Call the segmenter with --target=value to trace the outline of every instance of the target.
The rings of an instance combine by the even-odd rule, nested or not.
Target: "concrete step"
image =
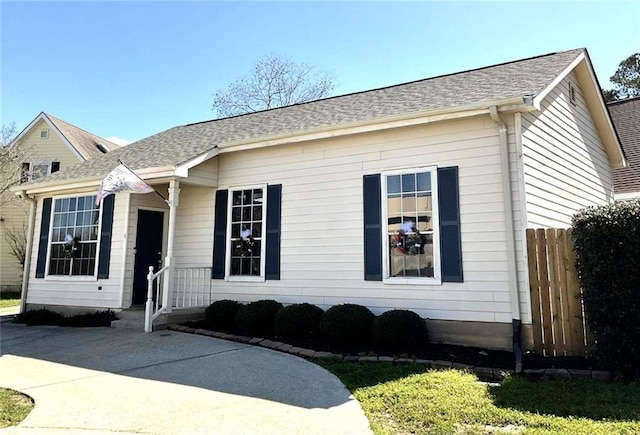
[[[117,314],[119,320],[111,321],[111,327],[115,328],[136,330],[143,331],[144,329],[144,325],[145,311],[138,309],[132,309],[130,310],[124,310]],[[161,316],[154,321],[153,326],[154,330],[166,329],[166,321],[165,316]]]

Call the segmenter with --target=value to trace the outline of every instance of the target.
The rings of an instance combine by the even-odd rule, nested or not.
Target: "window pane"
[[[247,205],[251,204],[252,200],[252,191],[250,190],[244,190],[242,193],[242,201],[243,205]]]
[[[432,219],[430,214],[420,214],[422,215],[418,215],[418,220],[417,229],[422,232],[427,231],[429,231],[433,230],[433,226]]]
[[[232,194],[232,205],[241,205],[242,201],[242,192],[240,191],[234,191]]]
[[[401,198],[398,196],[393,196],[388,198],[387,203],[387,212],[390,214],[400,214],[401,212]]]
[[[430,191],[431,189],[431,174],[429,173],[418,173],[417,176],[417,190],[420,191]]]
[[[253,209],[253,220],[260,221],[258,220],[262,220],[262,206],[254,206]]]
[[[243,207],[242,210],[242,221],[251,221],[251,207]]]
[[[387,192],[388,194],[399,193],[401,192],[400,185],[400,176],[398,175],[393,175],[395,176],[391,176],[387,177]]]
[[[416,198],[414,194],[406,195],[408,194],[403,194],[402,201],[403,214],[404,213],[411,213],[416,211]]]
[[[240,236],[240,230],[241,232],[240,224],[232,224],[231,229],[231,237],[234,238],[239,238]]]
[[[257,189],[253,191],[253,201],[254,205],[256,203],[261,204],[263,201],[263,194],[262,189]]]
[[[258,238],[262,237],[262,223],[260,222],[254,222],[252,226],[252,234],[254,238]]]
[[[231,259],[231,269],[230,271],[231,275],[240,275],[241,272],[240,267],[240,259],[239,257],[235,257]]]
[[[432,209],[432,198],[431,193],[419,193],[417,199],[417,210],[420,211],[431,211]]]
[[[69,201],[69,209],[73,211],[74,210],[76,210],[76,198],[70,198]]]
[[[241,220],[241,207],[233,207],[232,210],[232,222],[240,222]]]
[[[415,174],[403,174],[402,177],[402,191],[403,193],[408,192],[414,192],[415,190]]]

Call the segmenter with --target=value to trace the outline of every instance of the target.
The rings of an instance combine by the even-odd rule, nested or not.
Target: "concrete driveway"
[[[304,359],[270,350],[201,336],[165,331],[146,334],[137,331],[109,328],[28,327],[4,321],[0,327],[0,385],[23,392],[34,398],[36,407],[18,427],[0,430],[0,434],[96,434],[100,433],[191,434],[370,434],[368,422],[357,402],[335,376]]]

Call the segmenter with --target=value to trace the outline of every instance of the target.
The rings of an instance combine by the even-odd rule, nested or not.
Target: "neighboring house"
[[[309,302],[325,308],[342,303],[363,304],[377,314],[392,309],[411,309],[427,320],[432,340],[511,349],[513,328],[517,331],[522,321],[525,343],[531,340],[531,307],[528,284],[525,231],[529,227],[568,227],[576,209],[613,201],[612,169],[624,166],[624,157],[585,49],[578,49],[342,96],[239,116],[176,127],[25,186],[26,193],[36,200],[28,272],[28,307],[129,309],[146,301],[148,266],[167,265],[159,304],[166,315],[222,299],[245,301],[274,299],[284,303]],[[99,207],[93,203],[101,179],[118,164],[120,159],[170,200],[170,207],[158,195],[121,193],[106,197]],[[66,235],[79,237],[76,257],[67,255]]]
[[[608,107],[612,119],[620,139],[621,144],[626,156],[628,163],[627,167],[614,170],[613,175],[615,198],[617,200],[625,200],[640,197],[640,97],[637,97],[610,103],[609,102]]]
[[[103,154],[119,147],[119,146],[46,113],[40,113],[16,138],[11,145],[22,148],[25,160],[22,164],[21,180],[15,182],[35,181],[64,168]],[[22,268],[15,256],[11,254],[7,237],[26,232],[29,206],[25,201],[17,199],[12,192],[8,191],[3,194],[0,210],[0,289],[20,289],[22,282]]]

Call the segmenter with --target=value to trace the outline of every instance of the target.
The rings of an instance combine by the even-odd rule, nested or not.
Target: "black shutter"
[[[211,279],[224,279],[225,273],[226,241],[227,213],[228,190],[216,190],[215,206],[214,227],[213,259]]]
[[[281,206],[282,184],[276,185],[268,185],[267,190],[266,230],[266,244],[265,273],[265,279],[270,280],[280,280],[280,244],[281,222]]]
[[[22,163],[22,169],[21,173],[20,182],[23,183],[29,181],[30,164],[28,163]]]
[[[98,279],[107,279],[109,276],[109,269],[111,246],[114,207],[115,195],[109,195],[102,200],[102,215],[100,241],[100,249],[98,257]]]
[[[444,168],[438,168],[438,187],[440,230],[441,274],[442,282],[463,282],[461,243],[460,228],[459,196],[458,177],[458,167],[448,167]]]
[[[382,233],[381,222],[382,218],[381,213],[381,178],[379,173],[372,175],[365,175],[363,178],[363,204],[364,226],[364,279],[368,281],[382,281]]]
[[[52,173],[54,173],[59,171],[60,169],[60,162],[54,161],[53,163],[52,161],[51,172]]]
[[[35,278],[44,278],[46,265],[46,260],[48,244],[50,221],[52,202],[52,198],[44,198],[42,206],[42,217],[40,229],[40,239],[39,243]]]

